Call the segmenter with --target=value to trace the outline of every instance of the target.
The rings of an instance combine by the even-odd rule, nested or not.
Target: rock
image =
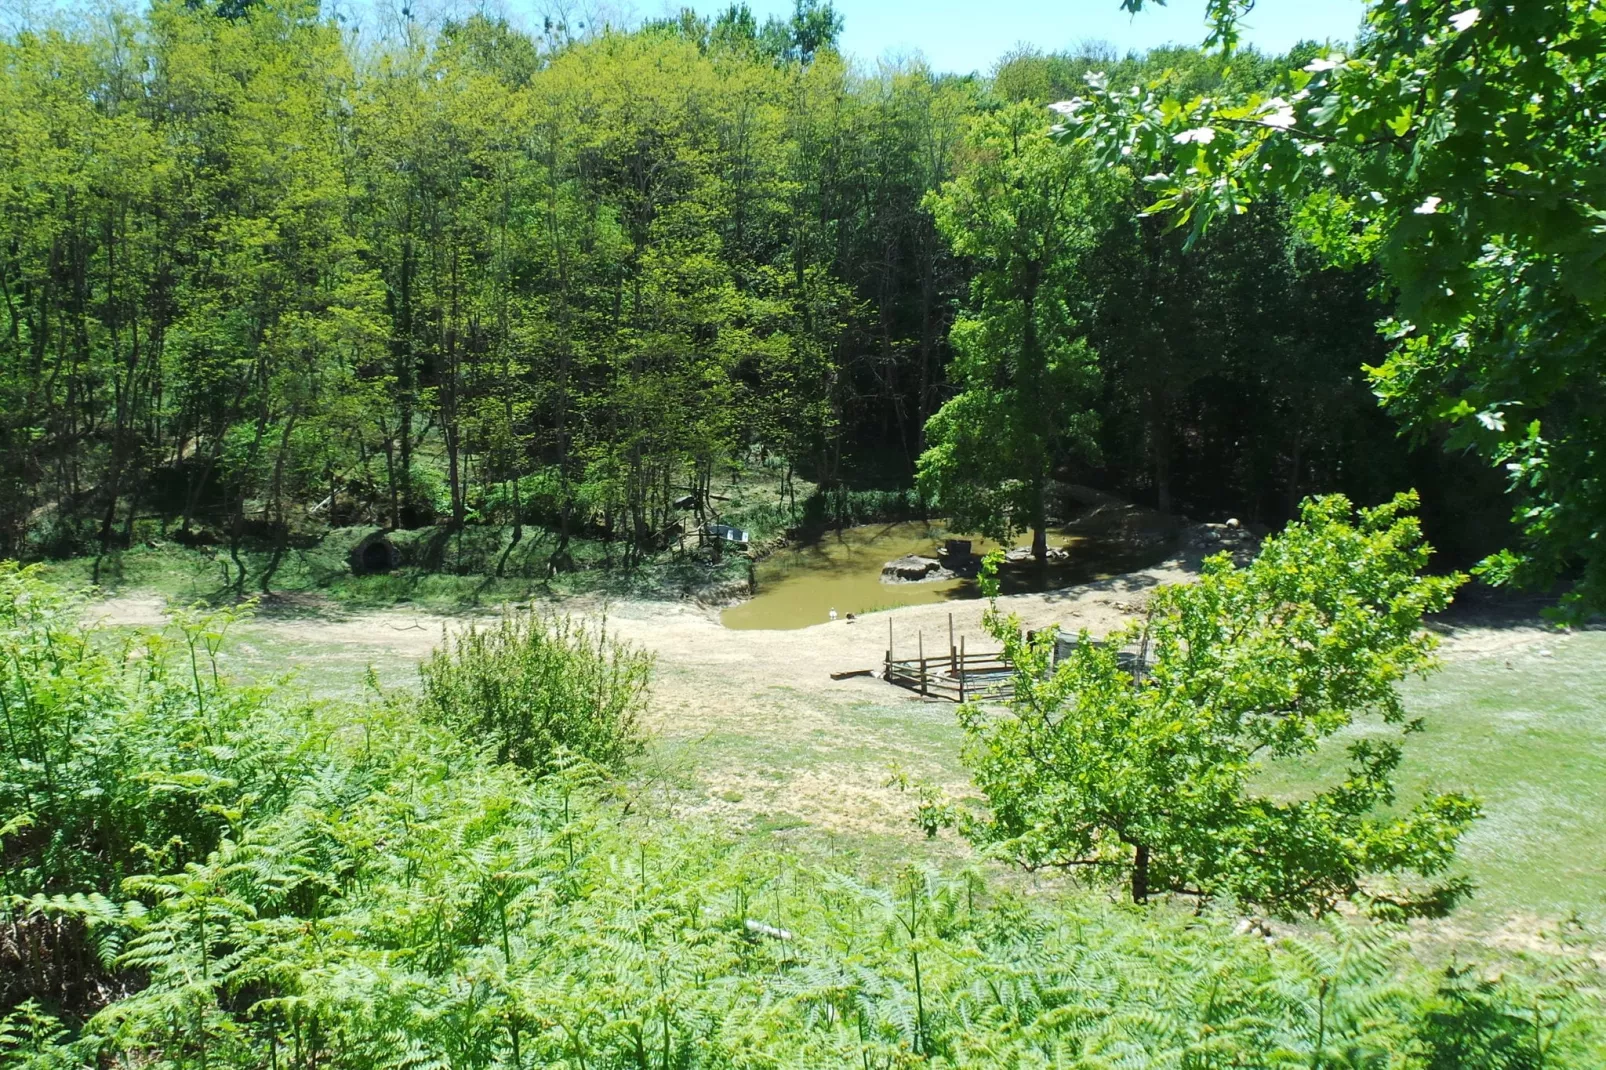
[[[919,582],[929,580],[947,578],[951,576],[937,559],[915,555],[907,555],[884,564],[881,573],[881,582]]]
[[[1222,524],[1203,523],[1190,526],[1181,533],[1184,545],[1194,548],[1220,548],[1257,547],[1259,540],[1255,533],[1233,521]]]
[[[1270,924],[1264,919],[1252,916],[1241,919],[1234,928],[1235,935],[1244,936],[1257,936],[1268,941],[1276,939]]]
[[[1005,562],[1011,564],[1022,564],[1029,563],[1034,560],[1032,552],[1029,548],[1015,547],[1006,552],[1005,557]]]

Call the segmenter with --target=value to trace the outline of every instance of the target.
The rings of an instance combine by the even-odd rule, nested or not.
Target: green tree
[[[1002,538],[1027,528],[1033,532],[1033,551],[1040,563],[1047,558],[1047,483],[1067,456],[1091,454],[1097,417],[1091,408],[1097,365],[1067,298],[1096,235],[1095,218],[1110,186],[1077,156],[1057,151],[1034,108],[1019,104],[976,118],[970,131],[968,167],[926,202],[954,252],[975,262],[969,307],[950,332],[955,358],[949,373],[959,391],[929,421],[918,475],[923,489],[956,527]]]
[[[1054,634],[1023,640],[1017,620],[991,609],[987,623],[1016,665],[1015,694],[1005,715],[964,707],[965,759],[990,802],[990,813],[972,826],[976,838],[1025,866],[1080,868],[1125,874],[1137,903],[1156,891],[1228,897],[1286,914],[1321,913],[1363,893],[1415,911],[1442,908],[1466,889],[1454,878],[1427,889],[1405,886],[1404,878],[1438,876],[1451,863],[1457,840],[1480,813],[1475,799],[1456,793],[1431,795],[1398,809],[1393,777],[1403,755],[1402,741],[1424,727],[1406,711],[1396,685],[1407,676],[1433,671],[1435,639],[1421,629],[1422,614],[1444,608],[1464,577],[1421,575],[1430,553],[1413,515],[1414,495],[1400,495],[1386,505],[1358,512],[1340,495],[1307,501],[1300,521],[1266,541],[1253,563],[1238,569],[1225,554],[1209,559],[1199,582],[1157,590],[1147,621],[1096,642],[1084,631],[1069,656],[1053,667]],[[1335,736],[1360,722],[1369,728],[1347,747],[1344,774],[1330,786],[1291,798],[1267,789],[1281,765],[1337,747]],[[1135,663],[1121,648],[1136,646]]]
[[[1338,261],[1376,260],[1396,295],[1399,310],[1384,328],[1396,349],[1370,373],[1381,401],[1414,429],[1448,428],[1451,447],[1475,449],[1508,475],[1524,545],[1486,560],[1482,571],[1497,582],[1575,580],[1564,604],[1580,613],[1606,606],[1606,483],[1600,476],[1606,441],[1606,366],[1599,355],[1606,295],[1606,187],[1601,161],[1606,82],[1600,75],[1606,28],[1596,5],[1580,0],[1475,6],[1454,0],[1371,3],[1355,54],[1329,50],[1264,91],[1181,98],[1158,87],[1128,95],[1092,78],[1083,97],[1063,104],[1065,138],[1092,147],[1106,164],[1176,159],[1153,174],[1154,211],[1170,211],[1199,234],[1215,220],[1240,213],[1249,202],[1277,193],[1305,201],[1308,225]],[[1245,2],[1224,0],[1212,5],[1213,39],[1231,47]]]

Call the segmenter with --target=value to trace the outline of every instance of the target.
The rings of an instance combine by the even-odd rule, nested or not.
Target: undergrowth
[[[234,616],[187,614],[165,633],[137,633],[115,651],[85,635],[70,597],[8,565],[0,574],[0,841],[5,877],[0,934],[0,1064],[8,1068],[412,1068],[975,1067],[1582,1068],[1602,1065],[1597,979],[1586,957],[1430,969],[1415,962],[1398,930],[1337,922],[1311,936],[1270,940],[1235,933],[1230,918],[1160,907],[1140,911],[1086,896],[1024,896],[987,884],[977,872],[908,871],[884,883],[739,841],[715,827],[658,816],[597,765],[558,751],[544,776],[498,758],[498,741],[472,728],[461,736],[403,694],[355,706],[311,703],[281,685],[232,681],[215,668]]]

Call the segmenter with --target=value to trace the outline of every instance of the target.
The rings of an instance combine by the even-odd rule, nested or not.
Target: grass
[[[408,605],[443,613],[463,612],[522,600],[600,594],[618,597],[676,599],[723,590],[747,580],[749,561],[734,552],[715,565],[701,553],[673,547],[628,570],[617,565],[623,546],[577,536],[566,547],[576,570],[549,576],[546,562],[558,543],[555,532],[526,524],[521,541],[513,543],[511,524],[471,524],[454,533],[435,527],[389,533],[402,555],[402,567],[385,574],[352,576],[347,555],[363,537],[379,529],[371,525],[333,530],[287,549],[271,584],[276,595],[315,595],[345,609],[368,609]],[[775,458],[753,459],[744,469],[727,471],[713,488],[714,519],[748,530],[760,554],[799,529],[813,530],[909,515],[916,506],[910,491],[821,489],[795,475],[789,490],[781,485],[785,466]],[[236,567],[225,545],[186,546],[167,537],[158,521],[149,518],[136,525],[136,541],[130,549],[44,561],[46,578],[69,587],[97,586],[108,593],[153,593],[174,602],[219,604],[233,600]],[[271,558],[270,547],[247,542],[239,554],[245,569],[244,592],[255,593]],[[695,520],[689,512],[682,518],[691,529]]]
[[[462,539],[447,538],[437,567],[406,566],[386,574],[352,576],[345,555],[371,528],[334,531],[315,545],[290,549],[274,578],[273,591],[282,596],[315,595],[340,608],[356,610],[408,605],[436,612],[455,613],[532,599],[604,594],[620,597],[676,599],[746,579],[746,560],[732,555],[717,566],[690,555],[665,554],[634,569],[604,567],[609,548],[594,540],[571,540],[570,549],[579,570],[546,577],[542,564],[554,545],[550,533],[530,529],[509,560],[507,575],[495,575],[495,565],[510,541],[510,528],[469,528]],[[106,555],[97,566],[93,556],[44,562],[46,579],[74,588],[95,584],[108,594],[133,593],[153,594],[175,602],[216,604],[233,600],[231,563],[225,547],[186,547],[176,543],[156,541]],[[246,594],[253,594],[269,555],[258,548],[241,551],[247,569]],[[407,552],[430,535],[432,530],[394,533],[393,538]]]
[[[1487,814],[1464,841],[1459,864],[1478,890],[1456,916],[1456,925],[1488,933],[1514,920],[1525,929],[1575,916],[1594,928],[1606,926],[1606,646],[1606,629],[1562,634],[1514,626],[1484,629],[1448,648],[1444,672],[1406,686],[1409,710],[1426,719],[1426,731],[1410,739],[1399,777],[1402,805],[1426,790],[1466,790],[1480,796]],[[816,691],[771,685],[716,712],[699,694],[695,672],[661,661],[659,678],[680,703],[649,717],[658,730],[640,777],[677,806],[724,815],[755,836],[785,835],[790,842],[826,844],[892,865],[913,857],[959,857],[967,848],[949,835],[929,845],[912,825],[915,800],[887,785],[893,765],[964,794],[968,780],[957,758],[960,736],[951,704],[916,700],[893,688]],[[234,665],[256,676],[293,670],[313,693],[344,699],[360,694],[370,665],[384,687],[414,687],[417,662],[439,638],[439,620],[415,624],[405,613],[362,615],[339,623],[340,640],[329,640],[330,617],[302,621],[291,605],[237,625]],[[1290,792],[1335,779],[1342,763],[1341,740],[1312,759],[1278,770],[1269,785]],[[160,571],[172,558],[152,550],[126,555],[121,583],[171,595],[184,586]],[[421,584],[412,595],[414,607],[458,602]]]
[[[1457,919],[1472,928],[1495,928],[1510,919],[1560,920],[1575,917],[1594,929],[1606,926],[1606,662],[1606,630],[1548,634],[1522,629],[1494,632],[1482,652],[1450,650],[1444,672],[1405,686],[1409,712],[1425,719],[1425,731],[1409,739],[1398,780],[1402,805],[1431,790],[1466,790],[1480,797],[1486,814],[1463,841],[1458,866],[1478,886],[1475,896],[1458,912]],[[1331,782],[1341,771],[1342,747],[1334,745],[1311,759],[1278,771],[1273,786],[1293,793],[1306,783]]]

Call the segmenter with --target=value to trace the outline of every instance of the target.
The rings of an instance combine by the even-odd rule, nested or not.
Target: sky
[[[1024,42],[1046,52],[1072,48],[1085,41],[1106,41],[1122,52],[1169,43],[1196,44],[1203,40],[1205,0],[1171,0],[1165,8],[1148,4],[1139,16],[1122,12],[1119,0],[832,0],[845,22],[842,50],[864,61],[921,53],[934,70],[953,73],[988,72],[999,57]],[[1282,51],[1299,40],[1351,40],[1362,19],[1363,0],[1259,0],[1246,21],[1245,39],[1268,52]],[[790,16],[793,0],[747,0],[761,22],[770,15]],[[700,14],[711,15],[727,7],[730,0],[694,0]],[[637,2],[642,14],[655,14],[653,2]],[[679,10],[682,2],[661,4],[667,10]]]

